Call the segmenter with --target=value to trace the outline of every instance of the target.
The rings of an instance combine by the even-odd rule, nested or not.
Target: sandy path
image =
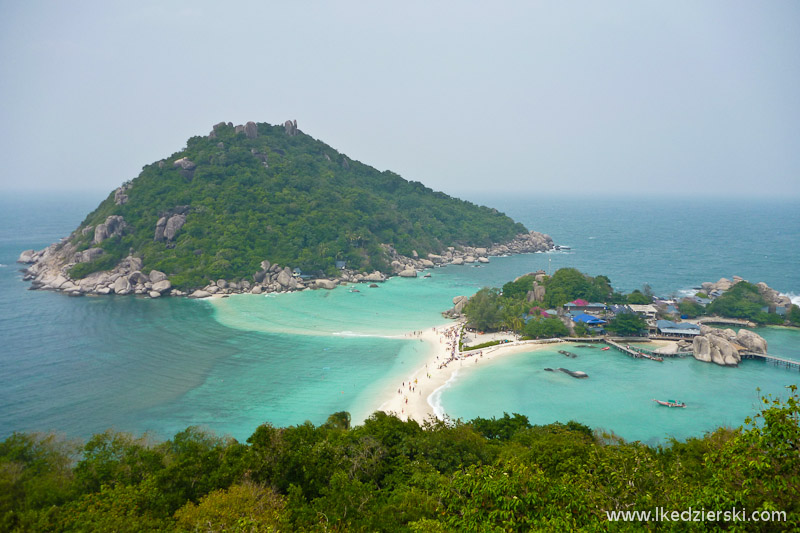
[[[424,365],[414,371],[401,382],[396,384],[378,410],[395,414],[403,420],[413,419],[420,423],[436,415],[430,397],[440,388],[444,386],[457,370],[475,366],[499,357],[543,349],[553,341],[517,341],[460,354],[452,348],[458,344],[458,336],[462,323],[451,323],[408,334],[405,337],[421,339],[431,347]],[[460,357],[454,360],[454,354]]]

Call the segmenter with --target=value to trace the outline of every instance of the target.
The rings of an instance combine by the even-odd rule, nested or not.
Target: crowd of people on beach
[[[436,368],[440,370],[446,367],[451,363],[458,360],[462,360],[471,357],[475,357],[475,363],[477,363],[477,359],[483,355],[482,351],[474,352],[462,355],[459,350],[463,323],[453,325],[441,328],[432,327],[432,331],[438,336],[439,343],[442,345],[443,350],[438,350],[435,359]],[[407,381],[403,381],[397,390],[397,394],[402,397],[402,403],[404,406],[408,405],[410,396],[415,393],[422,395],[422,390],[417,391],[419,384],[419,376]],[[415,331],[406,335],[412,337],[422,337],[423,331]],[[425,377],[431,379],[432,375],[428,370],[428,364],[425,365],[426,370]],[[401,415],[405,415],[405,406],[401,410]]]

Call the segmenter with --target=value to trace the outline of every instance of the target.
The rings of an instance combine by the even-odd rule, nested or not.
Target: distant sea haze
[[[279,425],[324,421],[332,411],[350,410],[354,420],[365,417],[387,392],[425,359],[424,343],[402,337],[402,333],[444,323],[439,313],[451,306],[454,295],[470,295],[482,286],[498,286],[526,272],[573,266],[591,275],[606,274],[614,287],[627,292],[648,283],[658,295],[678,295],[704,282],[737,275],[795,296],[800,293],[800,210],[789,203],[667,199],[520,198],[513,196],[482,199],[532,229],[550,234],[556,243],[571,246],[570,251],[496,258],[483,267],[455,266],[432,270],[432,278],[393,279],[376,289],[317,291],[289,295],[236,297],[212,303],[171,298],[153,300],[128,297],[69,298],[60,294],[27,290],[15,261],[22,249],[41,248],[69,234],[105,196],[28,195],[0,198],[0,339],[0,439],[17,430],[56,430],[80,438],[110,427],[166,438],[192,424],[244,439],[263,421]],[[591,374],[587,381],[541,371],[543,367],[563,366],[549,353],[513,356],[476,371],[464,371],[440,397],[443,409],[454,416],[502,416],[502,411],[526,413],[537,423],[574,418],[624,436],[656,443],[671,434],[683,438],[726,425],[739,425],[753,410],[758,388],[779,395],[786,385],[800,381],[797,373],[746,360],[739,368],[724,368],[688,360],[645,364],[588,350],[579,353],[575,369]],[[800,337],[796,331],[766,330],[771,352],[800,359]],[[679,414],[653,410],[651,384],[658,383],[662,395],[674,394],[691,406]],[[601,394],[611,403],[595,402]]]

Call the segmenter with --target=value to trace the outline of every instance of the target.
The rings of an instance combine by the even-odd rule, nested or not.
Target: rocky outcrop
[[[168,241],[173,241],[177,233],[182,227],[186,221],[186,214],[177,214],[172,216],[167,220],[164,231],[164,238]]]
[[[761,354],[767,354],[767,343],[765,339],[759,335],[751,331],[744,329],[740,329],[736,337],[736,342],[743,347],[746,351]]]
[[[104,223],[99,224],[95,227],[93,244],[98,244],[108,238],[122,234],[128,228],[122,216],[116,215],[109,215]]]
[[[102,255],[103,255],[104,251],[102,248],[90,248],[80,252],[76,252],[74,256],[74,262],[79,263],[83,263],[92,261]]]
[[[250,121],[245,124],[244,131],[247,138],[252,139],[256,138],[258,135],[258,129],[256,123]]]
[[[287,120],[284,124],[285,131],[287,135],[292,136],[296,135],[298,131],[297,125],[297,121],[296,120],[292,121],[291,120]]]
[[[37,253],[36,250],[31,249],[21,252],[19,257],[17,260],[18,263],[29,264],[34,262]]]
[[[177,206],[160,216],[156,223],[154,235],[154,241],[159,242],[166,241],[167,243],[174,241],[178,232],[183,226],[187,219],[187,213],[191,210],[190,206]]]
[[[417,271],[413,269],[404,269],[398,273],[398,276],[402,277],[411,278],[416,278],[417,276]]]
[[[115,205],[122,205],[126,204],[129,198],[126,193],[132,186],[132,182],[127,182],[115,190],[114,197]]]
[[[317,279],[313,281],[313,286],[316,288],[320,288],[330,290],[334,289],[338,284],[338,280],[324,279]]]
[[[790,307],[792,304],[791,299],[787,296],[771,288],[765,282],[760,282],[756,284],[760,294],[765,300],[770,307]]]
[[[196,168],[196,164],[190,160],[186,156],[177,160],[173,164],[174,166],[179,168],[183,170],[190,171],[194,170]]]
[[[442,313],[445,318],[457,318],[461,316],[464,308],[468,302],[468,297],[461,295],[463,296],[457,296],[453,298],[454,307]]]
[[[186,156],[177,160],[172,164],[179,169],[181,175],[189,180],[193,179],[194,172],[196,168],[196,164],[190,160]]]
[[[729,341],[722,336],[712,335],[707,336],[697,336],[693,341],[693,355],[698,361],[711,362],[725,366],[737,366],[741,360],[739,353],[735,346]]]
[[[702,325],[701,334],[694,338],[692,346],[692,352],[695,359],[727,366],[733,366],[738,365],[742,357],[742,352],[767,353],[767,343],[762,337],[748,330],[742,329],[737,333],[730,329],[716,329]]]

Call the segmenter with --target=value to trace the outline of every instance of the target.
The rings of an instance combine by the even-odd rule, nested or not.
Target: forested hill
[[[129,254],[142,258],[142,271],[157,270],[167,274],[175,287],[200,286],[210,279],[234,279],[252,276],[263,260],[299,268],[306,272],[332,273],[337,260],[346,260],[348,269],[389,271],[385,244],[390,244],[402,255],[437,253],[452,245],[486,246],[510,240],[527,229],[498,211],[454,198],[388,171],[382,172],[352,159],[304,133],[291,121],[281,126],[250,122],[244,127],[220,122],[209,135],[189,138],[186,148],[163,160],[146,166],[138,177],[120,187],[90,213],[70,239],[77,252],[86,251],[69,273],[77,280],[95,271],[110,269]]]

